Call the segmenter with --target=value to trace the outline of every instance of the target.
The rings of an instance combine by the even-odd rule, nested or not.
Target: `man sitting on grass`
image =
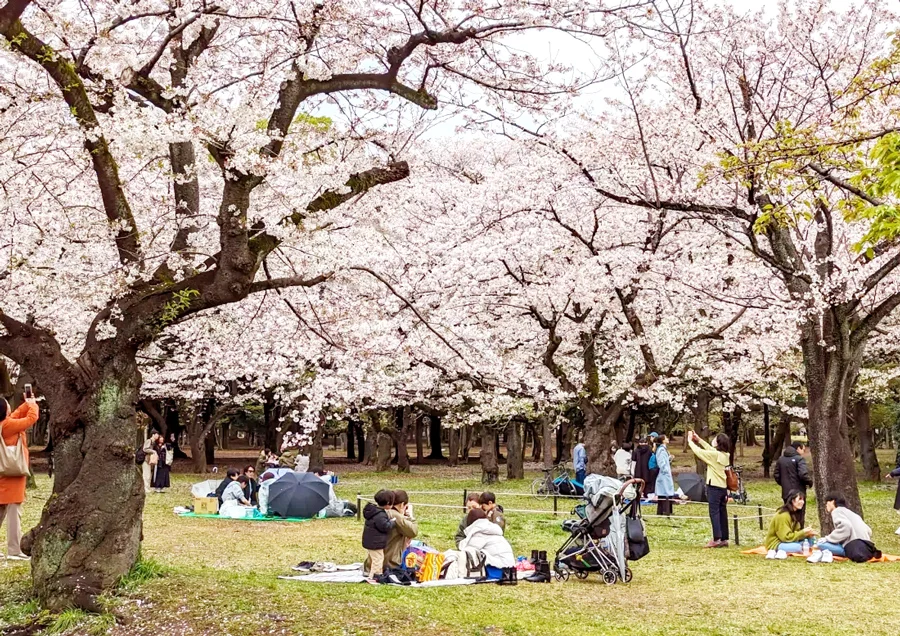
[[[501,530],[505,532],[506,524],[502,506],[497,505],[494,493],[485,490],[479,497],[479,503],[482,509],[486,514],[488,520],[500,526]]]
[[[832,561],[832,555],[845,557],[845,546],[850,542],[856,540],[871,541],[872,530],[859,515],[847,508],[845,498],[835,494],[829,494],[826,499],[826,510],[831,516],[834,529],[830,534],[820,539],[817,543],[819,551],[813,553],[807,560],[812,563],[822,562],[827,563]]]

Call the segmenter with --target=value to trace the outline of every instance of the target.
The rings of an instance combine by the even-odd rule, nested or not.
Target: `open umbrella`
[[[677,476],[678,485],[690,501],[703,502],[707,501],[704,479],[698,473],[684,473]]]
[[[269,487],[268,510],[284,518],[312,518],[321,510],[329,504],[329,489],[330,485],[312,473],[299,473],[293,472],[282,475]]]

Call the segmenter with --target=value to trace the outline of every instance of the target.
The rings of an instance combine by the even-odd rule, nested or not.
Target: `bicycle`
[[[727,493],[732,502],[740,504],[746,504],[749,502],[750,498],[745,488],[743,478],[742,479],[743,468],[737,466],[733,466],[733,469],[738,478],[738,487],[737,491]]]
[[[574,491],[574,486],[571,481],[568,470],[563,463],[548,469],[542,469],[544,476],[535,479],[531,485],[531,492],[537,498],[543,499],[561,494],[561,484],[568,484],[570,488],[565,490],[569,492]]]

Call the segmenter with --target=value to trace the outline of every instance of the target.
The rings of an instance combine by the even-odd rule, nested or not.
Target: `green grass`
[[[299,560],[362,561],[361,524],[354,519],[314,520],[305,524],[256,524],[238,521],[176,518],[171,508],[188,503],[193,475],[175,475],[171,492],[147,497],[142,560],[125,579],[110,608],[121,621],[113,626],[111,614],[95,618],[72,612],[55,617],[45,633],[130,635],[135,634],[413,634],[683,634],[841,634],[894,635],[900,620],[900,606],[894,600],[900,564],[839,564],[812,566],[799,559],[777,562],[740,554],[740,550],[760,544],[764,534],[755,518],[740,521],[742,547],[708,551],[698,548],[709,539],[709,521],[684,516],[705,517],[705,506],[678,506],[676,519],[647,518],[652,552],[633,566],[635,580],[629,585],[605,586],[598,578],[545,585],[521,583],[516,587],[478,586],[438,589],[410,589],[365,585],[317,585],[277,580]],[[384,487],[454,492],[450,495],[412,495],[413,501],[461,507],[463,489],[480,490],[477,465],[455,468],[414,466],[412,475],[360,471],[354,467],[340,467],[339,494],[349,500]],[[567,537],[553,516],[509,513],[507,535],[517,554],[528,555],[533,548],[554,552]],[[11,563],[0,571],[0,627],[25,623],[39,615],[38,607],[27,599],[28,565]],[[900,521],[892,509],[895,483],[862,485],[866,518],[875,530],[877,543],[885,552],[900,554],[900,537],[892,533]],[[438,549],[450,548],[461,513],[456,509],[418,507],[420,537]],[[747,484],[754,503],[773,508],[780,501],[776,484],[758,479]],[[25,510],[25,527],[36,521],[50,482],[40,476]],[[509,509],[551,509],[552,502],[503,495],[498,499]],[[533,473],[525,480],[497,484],[497,492],[527,492]],[[732,513],[755,516],[756,509],[731,509]],[[689,458],[679,457],[678,464],[689,465]]]

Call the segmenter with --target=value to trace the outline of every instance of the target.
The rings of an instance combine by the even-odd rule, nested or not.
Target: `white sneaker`
[[[783,550],[778,550],[774,558],[778,560],[784,560],[788,558],[788,557],[787,553]]]
[[[821,563],[832,563],[834,559],[832,552],[828,550],[822,551]]]
[[[895,534],[900,535],[900,527],[898,527],[898,528],[895,532]]]
[[[776,550],[772,549],[769,549],[765,557],[767,559],[775,559],[776,555]]]
[[[807,563],[818,563],[824,560],[824,555],[826,551],[817,550],[810,555],[807,559]]]
[[[30,561],[31,557],[24,555],[8,555],[7,558],[8,560],[19,561]]]

